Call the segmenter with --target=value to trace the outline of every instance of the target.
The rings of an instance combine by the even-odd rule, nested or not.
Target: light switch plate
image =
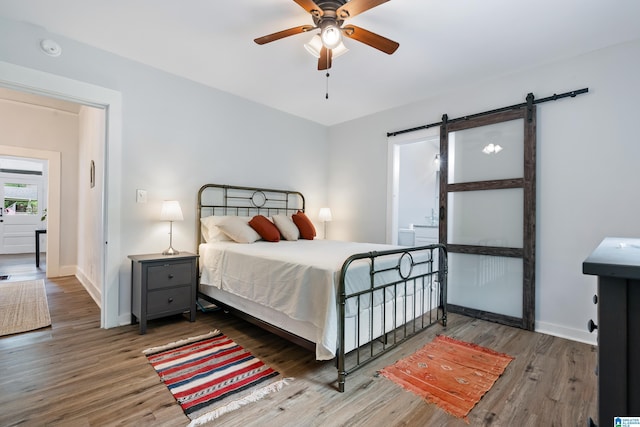
[[[147,203],[147,192],[146,190],[138,189],[136,191],[136,203]]]

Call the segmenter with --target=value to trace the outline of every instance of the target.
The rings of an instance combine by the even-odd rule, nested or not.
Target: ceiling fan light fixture
[[[321,57],[320,56],[320,52],[323,45],[322,46],[322,41],[319,35],[314,35],[309,42],[304,44],[305,49],[312,55],[317,58]]]
[[[362,28],[349,24],[343,28],[344,21],[389,1],[390,0],[293,0],[312,16],[313,25],[303,25],[283,30],[254,39],[255,44],[262,45],[295,35],[319,30],[319,35],[309,40],[304,46],[309,53],[318,59],[317,70],[330,70],[333,59],[345,53],[349,50],[342,44],[345,37],[367,45],[389,55],[393,54],[399,48],[399,43]]]
[[[323,44],[326,48],[331,49],[335,49],[342,41],[342,36],[341,31],[336,22],[332,20],[330,20],[323,23],[320,36]]]
[[[341,40],[340,44],[335,48],[332,51],[332,56],[334,59],[348,52],[349,49],[345,46],[342,40]]]
[[[323,44],[320,35],[316,34],[311,39],[308,43],[304,44],[305,49],[313,56],[316,58],[320,58],[320,54]],[[341,39],[340,44],[336,48],[332,49],[332,58],[336,58],[344,54],[349,50],[344,44]]]

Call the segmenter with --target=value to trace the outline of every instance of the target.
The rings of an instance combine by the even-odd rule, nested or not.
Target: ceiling
[[[317,71],[317,61],[302,48],[312,35],[300,34],[260,46],[253,42],[254,38],[292,27],[313,24],[310,15],[292,0],[108,0],[0,0],[0,16],[37,25],[49,31],[242,97],[328,126],[421,100],[455,87],[478,84],[487,79],[640,38],[640,0],[540,0],[530,1],[494,0],[392,0],[346,21],[401,43],[399,49],[391,56],[356,41],[347,39],[348,53],[334,60],[328,81],[324,71]],[[66,47],[61,43],[63,57]]]

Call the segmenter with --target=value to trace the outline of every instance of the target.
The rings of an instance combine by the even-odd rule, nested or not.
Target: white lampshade
[[[162,206],[161,215],[161,220],[168,221],[183,221],[183,216],[182,211],[180,205],[178,201],[164,201]]]
[[[329,207],[324,207],[320,209],[319,214],[319,220],[323,222],[328,222],[332,221],[332,215]]]
[[[322,41],[320,35],[316,34],[309,42],[304,45],[305,49],[312,55],[317,58],[320,58],[320,53],[323,46]],[[346,53],[348,49],[341,40],[339,45],[332,50],[332,60]]]

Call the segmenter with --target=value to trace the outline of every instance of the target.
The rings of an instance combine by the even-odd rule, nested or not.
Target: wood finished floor
[[[296,379],[281,391],[219,418],[213,425],[236,426],[534,426],[586,426],[588,417],[596,415],[596,347],[451,314],[447,328],[436,326],[414,338],[392,353],[358,371],[347,379],[346,393],[340,394],[335,389],[335,370],[333,362],[317,362],[310,352],[222,312],[198,313],[196,322],[191,323],[178,316],[149,322],[147,335],[139,335],[135,325],[106,330],[100,329],[100,310],[74,277],[45,280],[53,326],[44,329],[0,338],[0,426],[182,426],[190,422],[141,352],[146,348],[201,334],[217,328],[282,374]],[[387,379],[375,375],[377,370],[415,351],[440,333],[516,356],[503,375],[469,414],[469,424],[403,390]],[[42,269],[14,267],[9,281],[43,277]],[[7,269],[6,258],[0,256],[0,273]]]

